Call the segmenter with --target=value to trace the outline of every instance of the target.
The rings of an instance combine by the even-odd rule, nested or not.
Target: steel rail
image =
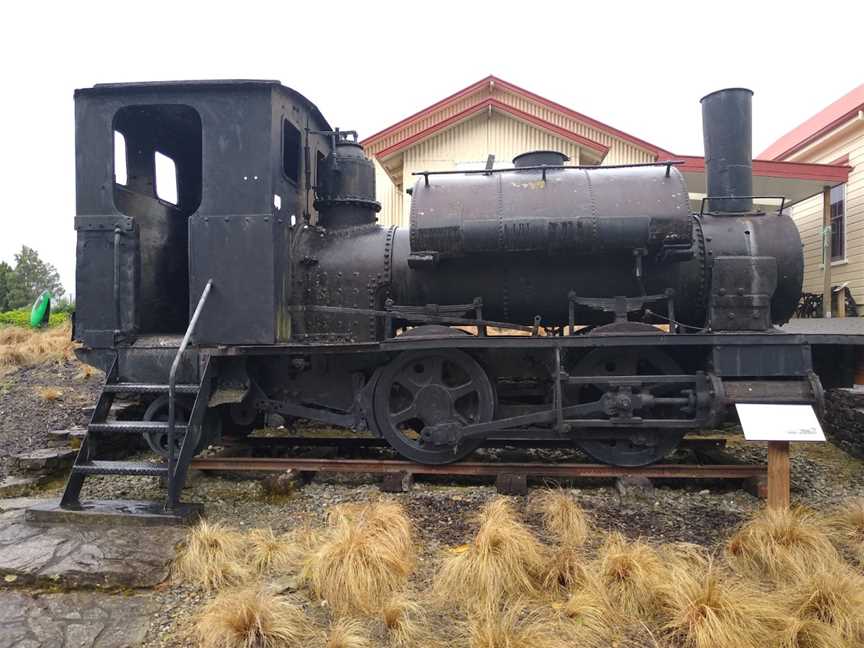
[[[651,478],[722,479],[744,479],[765,476],[768,468],[762,464],[701,465],[675,464],[658,464],[644,467],[628,468],[597,464],[517,462],[490,463],[486,462],[459,462],[442,465],[420,464],[403,460],[283,458],[210,457],[193,460],[190,467],[196,470],[234,471],[241,472],[280,472],[291,470],[302,472],[367,473],[383,474],[402,473],[429,475],[470,476],[495,476],[503,474],[515,474],[538,477],[574,478],[579,477],[611,478],[625,476],[641,476]]]

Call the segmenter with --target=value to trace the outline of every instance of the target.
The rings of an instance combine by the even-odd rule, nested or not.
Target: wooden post
[[[823,188],[823,281],[823,317],[828,318],[832,318],[831,266],[831,244],[832,238],[830,186],[825,185]]]
[[[846,310],[845,297],[846,287],[841,286],[837,293],[837,303],[836,316],[839,318],[846,318]]]
[[[769,508],[778,509],[788,509],[790,504],[790,450],[788,441],[769,441],[768,446],[768,466],[767,503]]]

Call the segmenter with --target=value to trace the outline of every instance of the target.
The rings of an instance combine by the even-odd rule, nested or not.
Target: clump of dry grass
[[[327,601],[337,615],[357,613],[373,614],[394,594],[404,586],[414,566],[416,555],[411,524],[400,505],[392,502],[373,502],[360,505],[337,507],[330,511],[328,525],[319,544],[309,555],[303,567],[302,576],[315,596]]]
[[[37,394],[40,399],[46,402],[54,402],[60,400],[63,395],[62,391],[54,387],[39,387],[37,390]]]
[[[556,591],[565,594],[576,590],[584,585],[587,577],[588,567],[588,561],[582,548],[565,545],[560,545],[553,548],[546,563],[542,579],[542,588],[544,592],[554,595]]]
[[[364,624],[357,619],[351,618],[343,618],[338,620],[330,627],[325,646],[328,648],[372,648],[372,641],[368,630]]]
[[[752,577],[778,581],[787,580],[807,568],[818,569],[831,566],[839,561],[839,555],[813,514],[800,508],[792,509],[767,509],[757,514],[736,531],[726,544],[726,556],[729,562],[737,571]]]
[[[88,380],[94,376],[96,372],[96,369],[90,365],[85,364],[81,364],[81,368],[75,376],[80,380]]]
[[[596,584],[589,581],[586,586],[572,594],[561,607],[561,614],[569,623],[569,634],[574,640],[574,645],[586,648],[590,648],[594,646],[607,646],[611,644],[615,615],[601,589]]]
[[[295,543],[289,535],[277,535],[269,528],[260,528],[251,530],[245,537],[247,547],[245,551],[249,565],[254,572],[260,574],[278,571],[294,571],[303,560],[303,547]]]
[[[864,566],[864,498],[855,498],[834,509],[828,516],[826,521],[831,539],[850,554],[860,565]]]
[[[393,597],[381,608],[381,618],[386,635],[392,645],[401,648],[405,648],[427,644],[428,640],[426,629],[425,609],[418,603],[401,594]]]
[[[189,532],[175,562],[174,569],[175,576],[181,579],[198,585],[210,591],[219,589],[228,585],[237,585],[247,580],[250,575],[244,560],[244,546],[243,537],[240,533],[221,524],[202,521]]]
[[[661,607],[663,590],[668,574],[668,570],[656,549],[641,540],[628,541],[619,533],[615,532],[608,535],[600,549],[592,566],[597,578],[597,585],[602,589],[612,608],[623,617],[633,620],[649,620],[656,617]]]
[[[588,517],[572,496],[562,489],[544,489],[532,498],[531,508],[540,513],[544,528],[549,535],[559,544],[574,547],[581,547],[585,543],[592,531],[592,526]]]
[[[666,620],[663,630],[674,643],[685,648],[758,648],[771,645],[780,611],[770,598],[752,583],[724,575],[710,560],[700,569],[694,562],[687,568],[678,567],[671,569],[664,584],[664,603],[663,616]]]
[[[779,633],[776,645],[780,648],[848,648],[847,643],[836,629],[824,622],[807,619],[803,620],[796,617],[790,617],[784,621]]]
[[[75,346],[71,339],[71,324],[67,323],[62,325],[46,329],[28,329],[20,327],[9,326],[0,327],[0,365],[27,366],[50,362],[58,362],[72,359]]]
[[[237,590],[228,590],[221,593],[203,608],[195,625],[195,632],[201,648],[304,648],[310,635],[310,623],[301,610],[284,598],[254,587]]]
[[[479,528],[472,542],[459,552],[450,551],[445,556],[434,581],[433,591],[437,599],[443,602],[471,607],[496,607],[500,601],[536,595],[539,582],[545,571],[545,552],[543,547],[530,531],[518,518],[512,506],[505,499],[496,499],[485,506],[478,517]]]
[[[561,489],[545,489],[533,497],[529,508],[540,514],[544,529],[555,543],[551,553],[543,579],[543,589],[548,592],[557,588],[566,593],[581,585],[585,578],[585,558],[583,548],[593,529],[585,512],[567,492]]]
[[[855,646],[864,645],[864,578],[846,565],[839,564],[831,568],[821,568],[800,573],[778,594],[791,614],[801,621],[817,621],[826,624],[836,630],[844,640]]]
[[[523,601],[514,601],[499,608],[491,608],[470,616],[459,645],[471,648],[572,648],[575,644],[551,609],[530,606]]]

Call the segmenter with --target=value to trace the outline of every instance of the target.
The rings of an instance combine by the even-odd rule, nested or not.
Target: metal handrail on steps
[[[173,492],[173,485],[176,460],[174,450],[174,440],[176,420],[175,398],[177,374],[182,357],[185,352],[191,337],[194,332],[204,306],[210,293],[213,282],[211,277],[207,282],[187,327],[186,331],[171,366],[168,383],[168,403],[169,407],[168,414],[167,442],[168,446],[168,491]],[[187,427],[187,436],[189,431]]]

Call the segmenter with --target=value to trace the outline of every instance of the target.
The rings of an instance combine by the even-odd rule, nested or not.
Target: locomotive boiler
[[[170,505],[177,502],[190,458],[223,435],[246,435],[270,415],[317,421],[382,437],[400,454],[419,463],[447,463],[467,456],[489,439],[569,439],[596,460],[623,466],[645,465],[665,457],[687,434],[722,422],[736,402],[822,403],[818,352],[805,337],[776,328],[791,317],[801,293],[803,262],[799,232],[787,212],[756,210],[752,196],[750,90],[732,88],[702,98],[708,196],[696,210],[675,160],[621,166],[577,167],[556,151],[525,152],[509,168],[417,173],[407,228],[379,225],[373,167],[354,133],[333,129],[306,98],[274,81],[229,81],[102,85],[76,92],[78,265],[76,333],[82,359],[106,370],[106,383],[63,500],[74,507],[85,476],[114,471],[168,476]],[[117,433],[141,434],[166,461],[160,467],[116,465],[97,458],[98,439]],[[147,406],[141,421],[112,421],[106,415],[117,398],[141,398]],[[160,196],[154,158],[168,154],[176,166],[174,203]],[[827,366],[822,379],[834,385],[849,380],[844,366]],[[125,140],[125,159],[117,159],[117,138]],[[126,165],[122,184],[116,169]]]

